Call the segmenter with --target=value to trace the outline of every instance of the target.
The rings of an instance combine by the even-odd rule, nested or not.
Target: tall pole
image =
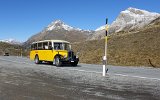
[[[105,31],[106,29],[105,38],[105,56],[103,58],[103,74],[101,75],[105,76],[107,71],[109,70],[107,69],[106,71],[107,59],[107,49],[108,35],[108,24],[107,26],[108,22],[108,18],[106,18],[106,26]]]
[[[107,64],[107,48],[108,36],[108,24],[107,26],[108,22],[108,18],[106,18],[106,24],[105,31],[106,29],[105,40],[105,52],[106,62],[106,66]]]

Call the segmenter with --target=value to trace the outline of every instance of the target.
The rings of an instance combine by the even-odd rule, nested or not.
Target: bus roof
[[[33,42],[32,44],[36,43],[45,42],[58,42],[69,43],[68,41],[62,40],[43,40],[41,41]]]

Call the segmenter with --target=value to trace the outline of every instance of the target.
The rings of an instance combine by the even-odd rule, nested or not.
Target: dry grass
[[[104,41],[102,40],[98,41],[96,40],[92,40],[94,41],[89,41],[78,43],[76,43],[72,44],[72,47],[75,52],[79,52],[80,61],[84,63],[92,63],[97,64],[101,63],[102,57],[104,51],[103,49],[104,43],[103,43]]]

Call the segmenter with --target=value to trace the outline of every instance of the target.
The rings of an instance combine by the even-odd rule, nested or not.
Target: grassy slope
[[[150,59],[151,61],[156,67],[160,67],[160,24],[156,24],[149,26],[138,31],[133,33],[132,32],[128,33],[120,33],[112,35],[109,37],[108,48],[108,63],[114,65],[136,66],[151,66],[148,60]],[[95,40],[93,41],[89,41],[84,44],[84,42],[82,43],[73,44],[73,50],[75,51],[79,51],[80,49],[80,61],[84,63],[93,63],[98,64],[96,63],[101,63],[102,57],[104,54],[104,40]]]
[[[97,64],[101,63],[102,57],[104,50],[103,51],[104,45],[104,40],[98,40],[100,41],[95,40],[93,41],[89,41],[85,42],[77,43],[72,44],[72,48],[75,52],[79,52],[80,61],[84,63],[91,63],[89,64],[93,63],[95,64],[99,63]]]

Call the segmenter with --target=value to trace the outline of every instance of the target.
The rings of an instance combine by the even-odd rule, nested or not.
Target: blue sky
[[[77,28],[94,30],[98,27],[105,24],[105,19],[107,16],[109,20],[109,24],[111,24],[116,18],[121,11],[126,9],[129,7],[133,7],[150,11],[160,13],[160,0],[0,0],[0,39],[5,39],[12,38],[16,39],[20,41],[26,41],[28,38],[44,29],[44,27],[45,27],[53,21],[57,19],[59,19],[65,22],[65,23]]]

